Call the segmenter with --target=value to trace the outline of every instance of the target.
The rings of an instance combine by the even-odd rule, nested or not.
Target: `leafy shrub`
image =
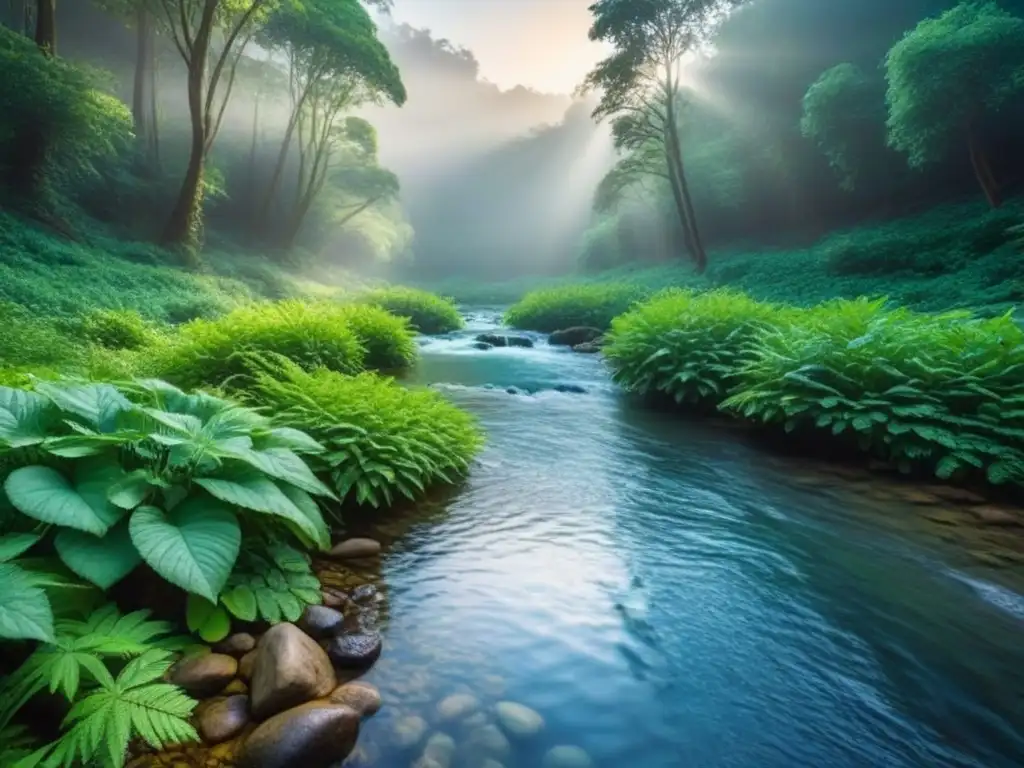
[[[735,380],[737,368],[750,354],[750,343],[760,330],[770,324],[787,324],[789,312],[775,305],[760,303],[742,294],[726,290],[718,290],[702,294],[669,289],[614,320],[603,352],[612,370],[614,379],[627,390],[645,396],[659,394],[671,397],[678,403],[715,405],[727,395]]]
[[[644,291],[633,284],[579,284],[543,289],[531,292],[506,312],[505,322],[512,327],[549,333],[566,328],[583,326],[607,329],[611,324],[613,318],[625,312],[644,296]]]
[[[84,339],[93,344],[110,349],[138,349],[152,342],[156,331],[136,310],[95,309],[85,314],[79,322],[78,327]]]
[[[62,695],[71,706],[59,739],[29,754],[21,753],[28,765],[84,765],[117,768],[123,767],[130,742],[137,737],[154,749],[199,739],[189,720],[198,703],[162,679],[172,663],[173,652],[184,646],[184,640],[171,636],[171,625],[149,619],[146,611],[120,615],[114,605],[107,605],[83,620],[65,619],[55,622],[53,639],[39,647],[4,683],[5,696],[0,703],[0,733],[10,732],[11,720],[31,697],[46,690]]]
[[[64,334],[55,322],[48,318],[39,317],[15,304],[0,301],[0,364],[9,367],[52,367],[72,365],[82,359],[83,351],[80,343],[77,344]]]
[[[144,562],[171,584],[216,604],[237,560],[243,531],[268,531],[326,549],[330,536],[313,496],[333,496],[298,455],[323,450],[312,438],[294,429],[274,427],[257,412],[206,394],[189,395],[161,381],[141,381],[120,389],[108,384],[38,381],[34,391],[0,388],[0,456],[17,465],[2,484],[7,501],[27,522],[51,526],[56,553],[73,573],[105,590],[120,581]]]
[[[364,364],[366,368],[381,371],[393,371],[406,368],[416,361],[417,349],[416,341],[408,320],[375,305],[350,304],[336,306],[325,304],[334,313],[353,331],[365,350]]]
[[[412,500],[436,482],[450,483],[467,471],[470,461],[483,444],[475,419],[430,389],[411,389],[368,372],[351,378],[322,368],[309,373],[283,359],[258,374],[253,398],[272,412],[279,423],[305,430],[327,448],[316,460],[322,476],[327,477],[338,498],[376,507],[393,503],[400,495]]]
[[[347,373],[363,371],[366,353],[358,334],[350,323],[351,313],[335,304],[288,301],[254,304],[237,309],[222,317],[211,320],[195,320],[179,328],[166,345],[153,351],[152,374],[186,388],[229,385],[232,379],[249,373],[248,361],[252,356],[271,353],[283,355],[307,369],[323,367]]]
[[[411,326],[417,332],[428,335],[446,333],[463,328],[463,320],[454,303],[450,300],[422,290],[396,286],[372,290],[359,296],[359,301],[377,305],[397,316],[408,318]]]
[[[991,483],[1024,482],[1024,333],[1009,315],[979,321],[962,312],[923,316],[904,310],[885,309],[881,301],[836,301],[800,314],[798,322],[788,327],[768,330],[759,337],[752,357],[740,370],[740,388],[723,406],[748,418],[785,425],[787,430],[810,428],[828,431],[907,470],[924,466],[944,479],[983,470]]]

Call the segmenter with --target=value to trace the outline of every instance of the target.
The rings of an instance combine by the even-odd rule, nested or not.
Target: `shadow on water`
[[[460,492],[385,522],[378,533],[391,544],[383,567],[391,604],[384,656],[368,677],[384,692],[386,707],[367,723],[352,765],[406,768],[417,760],[430,733],[447,733],[458,745],[453,766],[477,768],[490,756],[506,768],[539,767],[547,750],[559,743],[583,747],[597,766],[740,768],[943,766],[998,768],[1024,765],[1024,602],[1019,573],[959,568],[954,546],[935,536],[910,505],[868,498],[864,487],[811,473],[797,461],[764,455],[726,431],[637,408],[614,391],[598,358],[550,348],[538,337],[535,349],[474,350],[472,335],[494,328],[494,317],[480,312],[465,333],[425,341],[415,381],[436,385],[454,401],[477,414],[489,434],[488,446]],[[541,732],[506,743],[492,737],[496,702],[519,701],[544,716]],[[457,721],[446,720],[438,701],[460,692],[476,699],[476,713]],[[553,392],[560,383],[582,386],[587,394]],[[506,394],[507,386],[536,394]]]

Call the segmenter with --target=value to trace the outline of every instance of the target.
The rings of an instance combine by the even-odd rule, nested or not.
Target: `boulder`
[[[244,695],[235,695],[214,702],[204,709],[199,717],[198,724],[199,733],[205,743],[213,745],[228,741],[238,735],[249,724],[249,698]]]
[[[536,734],[543,730],[545,724],[542,716],[535,711],[519,703],[508,701],[502,701],[496,705],[495,710],[499,723],[506,732],[517,737],[528,737]]]
[[[382,649],[382,639],[378,633],[364,632],[358,632],[337,636],[331,639],[327,646],[327,653],[331,663],[342,669],[364,669],[370,667],[380,656]]]
[[[340,611],[321,605],[308,605],[297,623],[298,628],[311,637],[317,640],[333,636],[339,632],[344,622],[344,616]]]
[[[482,351],[486,351],[492,349],[493,345],[489,343],[480,341],[476,341],[471,345],[476,349]]]
[[[372,600],[377,594],[377,588],[372,584],[365,584],[355,588],[351,593],[351,600],[356,603],[363,603]]]
[[[428,726],[427,722],[421,717],[413,715],[404,717],[396,721],[392,727],[391,742],[400,749],[410,749],[421,743],[427,732]]]
[[[337,688],[329,697],[332,703],[349,707],[365,717],[374,715],[379,711],[382,705],[382,699],[379,690],[374,686],[368,683],[360,681],[353,681]]]
[[[588,391],[583,387],[578,385],[568,384],[559,384],[554,387],[555,391],[563,393],[584,394]]]
[[[251,688],[252,714],[258,720],[263,720],[285,710],[328,695],[336,686],[336,677],[327,654],[316,642],[293,624],[283,623],[273,627],[261,638],[253,665]]]
[[[379,556],[381,552],[381,544],[377,541],[366,538],[352,538],[336,544],[330,551],[328,555],[336,559],[361,559]]]
[[[487,344],[493,347],[515,347],[530,348],[534,346],[534,342],[527,337],[521,336],[503,335],[490,333],[478,335],[474,340],[478,343]]]
[[[593,768],[594,763],[587,753],[582,748],[575,746],[556,746],[546,753],[542,761],[542,768]]]
[[[549,336],[548,343],[554,346],[569,346],[574,348],[577,346],[593,342],[598,339],[603,335],[601,330],[596,328],[590,327],[578,326],[556,331]]]
[[[476,712],[480,707],[480,701],[472,694],[460,693],[451,695],[443,699],[438,703],[436,708],[439,721],[445,723],[461,720]]]
[[[211,653],[198,656],[186,657],[172,667],[167,681],[184,689],[186,693],[195,698],[207,698],[220,692],[233,680],[237,673],[239,663],[234,657],[224,654]]]
[[[358,738],[360,715],[350,708],[321,702],[312,702],[277,714],[264,722],[246,739],[238,759],[238,768],[327,768],[343,761],[352,751]]]
[[[235,633],[214,646],[213,650],[218,653],[240,657],[253,650],[256,646],[256,640],[251,634],[245,633]]]

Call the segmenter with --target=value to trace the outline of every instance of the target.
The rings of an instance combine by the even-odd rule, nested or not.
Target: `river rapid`
[[[365,724],[358,750],[345,765],[381,768],[437,768],[421,757],[426,739],[441,732],[455,741],[453,768],[539,768],[556,745],[579,747],[599,768],[860,768],[864,766],[998,768],[1024,765],[1024,607],[1019,566],[1002,570],[981,565],[909,502],[756,448],[733,431],[643,409],[616,390],[598,357],[550,347],[537,335],[535,348],[476,350],[471,340],[497,325],[497,312],[477,311],[465,332],[424,340],[414,382],[436,386],[451,400],[477,415],[488,436],[488,445],[464,485],[443,498],[364,530],[387,545],[379,576],[386,598],[385,653],[366,679],[381,687],[386,707]],[[528,735],[503,739],[495,707],[501,701],[522,703],[544,718]],[[578,750],[564,751],[560,766],[587,765]],[[557,392],[558,385],[580,387],[585,393]]]

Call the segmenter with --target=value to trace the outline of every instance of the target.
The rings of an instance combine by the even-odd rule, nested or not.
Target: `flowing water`
[[[439,763],[417,762],[423,746],[400,746],[418,730],[447,733],[459,746],[452,766],[490,766],[488,754],[506,768],[538,768],[553,745],[578,745],[599,767],[820,768],[951,766],[981,768],[1024,765],[1024,601],[1005,572],[970,565],[961,549],[920,528],[921,516],[899,502],[872,500],[861,486],[808,473],[799,461],[769,456],[731,432],[640,409],[616,391],[597,357],[552,348],[475,350],[471,337],[495,324],[496,314],[478,313],[467,332],[425,341],[416,380],[440,387],[453,401],[475,413],[488,432],[488,446],[465,485],[444,502],[403,517],[378,532],[390,545],[380,573],[389,598],[384,657],[367,677],[384,691],[386,707],[366,724],[353,765],[436,768]],[[540,713],[545,723],[539,734],[512,739],[509,751],[488,727],[498,701],[517,701]],[[480,711],[462,722],[444,722],[437,702],[460,692],[477,698]],[[553,391],[564,384],[583,386],[584,394]],[[533,394],[508,394],[506,387],[532,390]]]

